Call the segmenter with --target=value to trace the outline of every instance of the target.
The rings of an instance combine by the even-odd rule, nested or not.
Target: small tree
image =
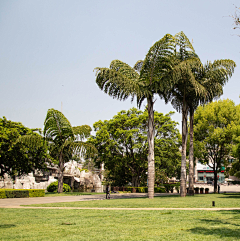
[[[240,114],[237,110],[233,101],[227,99],[214,102],[207,105],[198,107],[195,114],[194,125],[195,130],[194,134],[195,146],[195,152],[197,159],[203,163],[207,163],[209,167],[213,169],[214,173],[214,192],[217,192],[217,173],[222,169],[220,168],[224,165],[224,161],[228,158],[233,146],[233,138],[235,134],[238,124],[239,126]]]
[[[30,173],[36,169],[46,169],[46,161],[48,160],[49,156],[47,152],[47,147],[41,139],[38,147],[33,146],[28,143],[24,143],[18,142],[19,137],[24,137],[28,135],[32,135],[36,138],[43,138],[35,131],[40,131],[37,129],[30,129],[26,127],[19,122],[15,122],[8,120],[4,117],[0,119],[0,177],[6,173],[13,177],[19,175]]]

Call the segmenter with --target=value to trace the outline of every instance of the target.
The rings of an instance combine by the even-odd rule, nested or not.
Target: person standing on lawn
[[[106,199],[110,199],[110,189],[108,184],[106,187]]]

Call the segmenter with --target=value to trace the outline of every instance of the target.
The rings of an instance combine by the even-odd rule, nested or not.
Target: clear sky
[[[131,103],[130,99],[124,102],[113,99],[99,89],[95,82],[95,74],[92,70],[96,67],[109,67],[111,60],[118,59],[133,66],[137,60],[144,59],[150,47],[167,33],[174,35],[182,30],[192,42],[196,52],[204,63],[208,60],[212,61],[218,59],[231,59],[236,62],[237,67],[233,76],[224,88],[224,94],[222,98],[229,98],[239,105],[240,83],[240,36],[240,30],[233,30],[233,19],[228,16],[234,14],[235,10],[234,5],[240,7],[240,0],[203,0],[199,1],[187,0],[121,0],[73,0],[69,1],[55,0],[20,0],[0,0],[0,9],[0,117],[4,116],[8,119],[21,122],[29,128],[42,128],[48,109],[52,108],[61,110],[61,101],[63,105],[63,112],[73,126],[87,124],[92,126],[94,122],[111,118],[118,112],[136,106],[136,102]],[[166,114],[173,109],[170,104],[166,105],[163,101],[157,98],[155,110]],[[177,113],[172,118],[181,124],[181,115]]]

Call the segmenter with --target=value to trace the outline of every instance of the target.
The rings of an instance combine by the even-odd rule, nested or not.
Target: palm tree
[[[228,80],[232,76],[234,69],[236,65],[234,61],[227,59],[223,60],[217,60],[212,63],[207,61],[207,64],[203,65],[201,63],[195,66],[194,73],[196,80],[204,86],[205,92],[201,95],[197,95],[193,90],[189,95],[189,99],[188,103],[190,115],[190,138],[189,159],[189,195],[194,195],[194,160],[193,141],[194,125],[193,127],[194,119],[194,113],[197,108],[199,104],[205,104],[212,101],[220,97],[223,93],[223,86]],[[217,182],[216,184],[216,190],[217,188]]]
[[[176,45],[175,50],[175,62],[172,71],[173,82],[175,83],[172,89],[168,92],[168,96],[167,100],[171,102],[174,108],[178,111],[182,113],[182,151],[181,172],[181,176],[180,193],[181,197],[186,197],[186,148],[188,132],[187,119],[189,111],[188,100],[189,96],[189,92],[193,92],[197,95],[205,93],[205,88],[198,82],[194,75],[193,69],[198,65],[200,61],[198,56],[196,54],[192,45],[184,33],[180,32],[174,36]]]
[[[69,160],[73,154],[80,153],[87,151],[94,153],[96,153],[95,147],[90,144],[83,141],[85,138],[90,137],[91,127],[86,125],[74,127],[72,127],[70,123],[66,117],[59,111],[54,109],[49,109],[44,123],[44,130],[43,132],[45,140],[49,143],[50,150],[50,154],[55,158],[59,159],[59,166],[58,189],[58,193],[63,193],[63,179],[64,163]]]
[[[112,61],[109,68],[96,68],[97,72],[96,82],[101,90],[113,97],[122,100],[124,100],[130,96],[132,97],[132,101],[136,96],[137,100],[137,104],[139,108],[144,100],[147,99],[148,117],[148,143],[149,147],[148,152],[148,198],[154,198],[155,163],[154,158],[154,112],[153,108],[154,104],[154,95],[157,94],[162,98],[166,97],[166,92],[171,86],[173,84],[172,79],[169,75],[171,73],[174,49],[174,40],[173,35],[167,34],[150,48],[144,60],[137,61],[133,69],[129,65],[118,60]]]
[[[64,163],[68,161],[76,153],[80,154],[86,152],[90,153],[95,154],[97,151],[93,145],[88,143],[84,142],[84,139],[90,136],[91,127],[87,125],[72,127],[70,123],[66,117],[59,111],[54,109],[49,109],[44,123],[44,129],[43,133],[44,137],[40,136],[32,135],[27,135],[18,140],[32,145],[37,148],[43,145],[43,144],[47,144],[48,146],[50,157],[52,159],[58,159],[59,172],[58,181],[58,193],[63,193],[63,179]]]

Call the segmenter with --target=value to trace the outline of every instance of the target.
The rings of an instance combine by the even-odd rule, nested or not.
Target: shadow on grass
[[[225,228],[227,227],[217,228],[213,228],[215,227],[209,228],[196,227],[192,229],[187,230],[195,234],[200,234],[209,235],[218,236],[220,238],[225,237],[229,237],[236,238],[233,240],[239,240],[240,234],[240,230],[235,228],[236,229]]]
[[[9,228],[16,227],[16,225],[12,224],[0,224],[0,229]]]
[[[240,198],[240,193],[225,193],[223,194],[224,196],[218,198],[233,198],[237,199]]]
[[[201,219],[199,220],[205,223],[209,226],[211,226],[211,228],[196,227],[188,230],[189,231],[195,234],[201,234],[208,235],[219,236],[219,238],[224,237],[231,237],[237,240],[239,240],[240,234],[240,224],[236,223],[236,219],[240,219],[240,210],[233,210],[229,211],[218,211],[219,213],[229,215],[229,214],[234,215],[232,218],[222,219]],[[219,227],[214,227],[214,225],[218,226]]]

